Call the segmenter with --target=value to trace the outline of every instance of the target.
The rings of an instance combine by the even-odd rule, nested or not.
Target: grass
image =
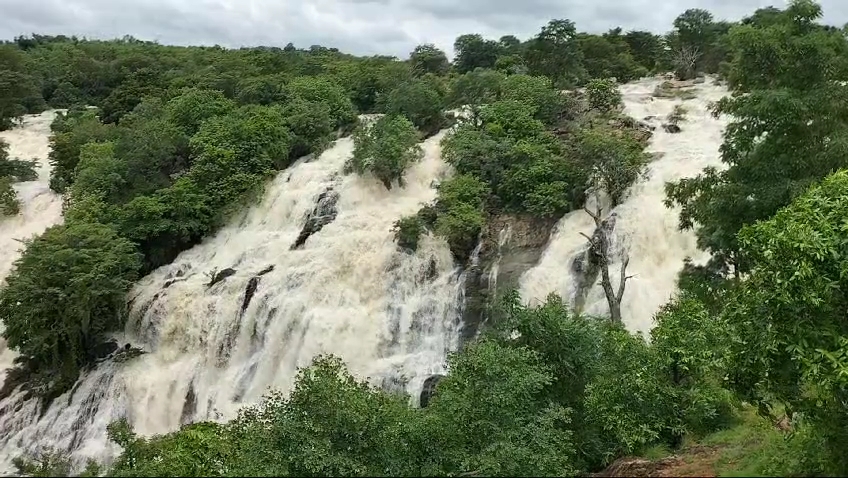
[[[770,421],[758,415],[753,407],[745,406],[739,413],[735,422],[727,428],[700,438],[688,437],[677,452],[656,446],[643,450],[640,456],[648,460],[665,462],[661,468],[663,476],[707,476],[730,477],[775,476],[817,476],[827,475],[823,471],[821,448],[806,428],[800,427],[793,434],[782,432]]]

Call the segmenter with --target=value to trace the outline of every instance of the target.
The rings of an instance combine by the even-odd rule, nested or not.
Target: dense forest
[[[610,317],[583,317],[554,295],[539,307],[525,306],[515,292],[489,306],[495,319],[480,337],[449,357],[449,370],[424,408],[410,407],[409,397],[380,389],[353,377],[337,357],[323,355],[301,371],[290,394],[272,393],[227,423],[197,422],[165,436],[139,437],[125,419],[109,425],[110,438],[124,451],[108,468],[92,461],[84,473],[123,476],[563,476],[598,471],[619,457],[662,445],[673,450],[687,441],[733,425],[748,406],[775,423],[785,416],[792,430],[765,452],[761,474],[842,475],[848,473],[848,325],[845,321],[848,194],[848,41],[843,30],[818,24],[822,8],[812,0],[792,0],[785,9],[764,8],[737,22],[718,21],[704,9],[685,10],[666,35],[614,29],[600,35],[582,33],[570,20],[552,20],[529,40],[468,34],[456,38],[453,61],[433,45],[418,45],[407,59],[350,56],[335,49],[174,47],[127,38],[109,41],[34,35],[0,44],[0,128],[12,128],[21,116],[51,108],[63,109],[52,124],[50,188],[64,195],[64,223],[29,241],[0,293],[3,336],[20,354],[0,397],[22,384],[47,403],[67,391],[95,361],[97,347],[126,321],[126,293],[136,280],[218,230],[233,213],[258,198],[266,181],[304,155],[317,155],[341,135],[353,135],[355,149],[346,173],[376,176],[387,188],[403,187],[406,168],[421,158],[420,141],[452,126],[442,141],[442,155],[456,173],[438,185],[438,199],[395,224],[397,247],[412,254],[425,233],[446,239],[458,267],[465,266],[488,219],[499,212],[553,219],[585,206],[587,192],[604,191],[614,208],[649,166],[648,131],[622,112],[618,83],[672,71],[679,80],[698,80],[707,74],[726,84],[731,93],[713,106],[713,113],[730,117],[720,152],[725,169],[706,169],[699,176],[666,185],[668,207],[681,207],[680,228],[696,231],[699,247],[712,255],[708,265],[683,267],[679,295],[659,311],[649,339],[626,332],[610,285]],[[13,183],[34,178],[34,163],[10,158],[0,142],[0,216],[18,213]],[[61,452],[19,459],[22,472],[43,476],[67,475],[71,468]],[[591,244],[603,267],[608,243],[602,235]],[[366,122],[358,115],[382,113]]]

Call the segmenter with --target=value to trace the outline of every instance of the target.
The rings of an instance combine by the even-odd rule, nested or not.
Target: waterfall
[[[48,162],[50,125],[57,111],[51,110],[38,115],[26,115],[21,124],[10,130],[0,132],[0,139],[9,145],[9,157],[27,160],[36,160],[38,164],[38,180],[17,183],[13,186],[21,205],[21,211],[14,217],[0,218],[0,287],[12,268],[14,262],[21,254],[23,246],[19,241],[39,234],[49,227],[60,222],[62,218],[62,206],[61,197],[49,189],[50,166]],[[4,339],[0,338],[0,384],[5,378],[7,369],[12,366],[12,362],[16,354],[7,348]],[[4,327],[0,321],[0,328]]]
[[[341,173],[354,148],[351,138],[341,139],[317,158],[304,158],[269,183],[262,201],[236,217],[218,233],[141,280],[130,292],[131,314],[124,331],[116,339],[146,352],[127,361],[107,360],[82,376],[76,386],[43,411],[17,393],[0,404],[0,410],[16,410],[0,416],[0,461],[6,464],[23,451],[31,452],[45,445],[70,452],[77,467],[89,457],[107,461],[119,451],[106,438],[106,424],[126,416],[137,432],[148,435],[169,432],[190,421],[231,419],[242,406],[255,403],[270,389],[290,390],[298,367],[307,366],[317,354],[332,353],[341,357],[354,375],[369,379],[374,384],[418,394],[428,376],[445,372],[446,353],[457,348],[463,277],[455,267],[446,242],[431,236],[424,237],[414,256],[398,251],[392,233],[393,223],[436,197],[431,185],[448,171],[440,156],[442,133],[423,142],[424,158],[408,170],[404,187],[387,190],[377,179]]]
[[[623,253],[628,253],[630,258],[626,273],[633,276],[627,283],[622,304],[622,317],[626,327],[633,332],[649,332],[652,326],[654,313],[675,293],[677,276],[686,257],[691,257],[695,263],[704,263],[710,256],[696,247],[696,239],[693,231],[678,231],[679,210],[666,208],[663,203],[665,182],[695,176],[706,166],[721,167],[719,152],[725,120],[713,118],[708,108],[710,103],[724,96],[727,91],[710,80],[693,88],[697,98],[688,101],[666,98],[653,98],[652,93],[661,80],[648,79],[621,86],[626,114],[657,126],[647,151],[660,153],[660,157],[650,163],[646,178],[633,185],[624,202],[614,209],[615,219],[611,246],[620,254],[613,258],[610,270],[614,288],[617,288]],[[542,301],[552,291],[575,303],[582,302],[578,295],[582,279],[580,262],[587,249],[587,241],[580,233],[591,236],[595,228],[592,218],[581,209],[567,214],[558,224],[538,265],[524,274],[519,282],[522,299],[532,304]],[[588,314],[608,314],[608,305],[599,281],[588,288],[581,310]],[[687,120],[681,123],[682,133],[674,134],[666,133],[660,125],[676,104],[682,104],[688,109]]]

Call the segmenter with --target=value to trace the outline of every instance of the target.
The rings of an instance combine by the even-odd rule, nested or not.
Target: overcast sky
[[[357,54],[389,54],[404,58],[416,44],[433,43],[451,53],[452,41],[460,34],[477,32],[493,39],[505,34],[514,34],[523,40],[536,33],[551,18],[572,18],[580,31],[601,32],[616,26],[662,32],[669,30],[672,20],[686,8],[696,7],[708,9],[719,19],[735,20],[763,6],[785,6],[783,0],[398,0],[0,0],[0,39],[10,39],[18,35],[31,33],[76,35],[98,38],[115,38],[128,34],[144,40],[154,40],[164,44],[217,44],[229,47],[266,45],[283,46],[289,41],[302,48],[317,44]],[[848,21],[848,0],[822,0],[826,23],[841,25]]]

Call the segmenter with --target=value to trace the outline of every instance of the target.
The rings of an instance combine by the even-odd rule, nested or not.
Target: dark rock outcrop
[[[299,248],[307,241],[310,236],[316,233],[336,218],[338,212],[336,207],[339,197],[339,193],[330,188],[319,195],[314,209],[308,216],[306,221],[300,233],[295,242],[291,247],[292,250]]]
[[[676,134],[681,132],[681,128],[678,125],[674,124],[663,124],[663,129],[668,133],[672,134]]]
[[[232,268],[226,268],[214,274],[208,284],[208,287],[211,287],[216,284],[231,276],[235,275],[237,271]]]
[[[259,276],[255,276],[250,279],[246,287],[245,294],[242,304],[241,308],[241,312],[243,315],[250,303],[258,287],[261,277]]]
[[[425,379],[419,399],[419,403],[421,408],[426,408],[430,400],[433,396],[435,394],[436,388],[439,382],[445,376],[438,374],[432,375],[426,379]]]
[[[490,308],[499,298],[500,293],[517,287],[520,276],[525,272],[537,264],[547,244],[554,226],[558,221],[554,218],[543,219],[521,216],[501,215],[490,218],[481,238],[482,243],[478,262],[469,266],[466,277],[465,290],[466,303],[463,313],[463,327],[461,333],[461,341],[466,342],[474,337],[481,325],[488,321]],[[491,273],[497,264],[497,274]]]
[[[194,390],[193,384],[191,384],[188,390],[186,395],[181,413],[180,422],[181,425],[185,425],[191,423],[193,417],[196,411],[197,403],[197,399],[196,394]]]
[[[275,269],[275,265],[271,264],[257,274],[257,276],[262,276],[267,274],[271,272]]]
[[[109,341],[101,343],[97,345],[92,349],[90,353],[93,359],[100,359],[105,358],[109,356],[114,353],[118,348],[118,343],[114,340],[109,340]]]

